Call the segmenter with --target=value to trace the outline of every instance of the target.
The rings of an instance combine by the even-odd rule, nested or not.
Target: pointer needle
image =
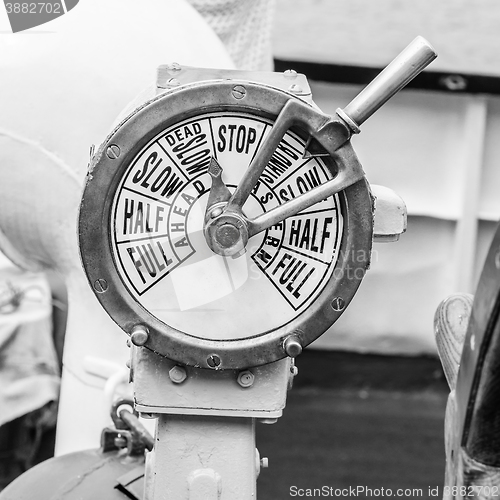
[[[208,172],[211,177],[212,183],[207,204],[206,216],[211,215],[212,207],[217,204],[228,201],[231,197],[231,193],[222,180],[222,174],[223,170],[222,168],[214,157],[212,157],[208,168]]]

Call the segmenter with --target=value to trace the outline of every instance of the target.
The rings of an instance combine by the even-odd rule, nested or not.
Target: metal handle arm
[[[301,110],[305,105],[296,101],[289,100],[285,105],[278,116],[269,133],[253,160],[244,174],[236,189],[228,203],[227,209],[241,211],[241,209],[257,182],[287,130],[297,122],[297,118]]]
[[[250,237],[286,219],[303,211],[317,203],[345,189],[355,183],[364,178],[364,172],[359,162],[352,155],[352,146],[348,143],[336,151],[335,158],[338,169],[337,175],[332,179],[315,187],[309,191],[300,195],[273,209],[255,218],[248,221],[248,231]]]

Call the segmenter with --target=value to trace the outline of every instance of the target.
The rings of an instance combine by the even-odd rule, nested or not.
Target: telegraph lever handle
[[[301,110],[298,101],[290,100],[284,107],[278,116],[270,132],[240,181],[234,193],[230,195],[220,176],[222,169],[213,158],[211,164],[212,186],[206,210],[204,232],[209,247],[220,255],[237,257],[242,253],[250,237],[306,209],[316,203],[348,187],[363,178],[364,174],[360,166],[349,166],[338,163],[338,174],[332,179],[253,219],[246,218],[242,210],[244,204],[265,168],[274,151],[291,125],[307,121],[306,117],[311,117],[311,110],[306,106],[307,112]],[[388,66],[343,109],[338,108],[336,112],[342,123],[350,129],[350,133],[343,127],[345,134],[337,133],[339,120],[322,114],[320,123],[310,118],[314,124],[311,134],[323,134],[329,142],[330,149],[337,150],[350,138],[352,133],[359,133],[359,126],[385,103],[423,70],[437,55],[432,47],[424,38],[419,36],[408,45]]]
[[[343,109],[338,109],[337,114],[349,127],[353,133],[359,133],[359,126],[392,97],[415,77],[437,57],[435,50],[423,37],[418,36],[369,84]],[[249,222],[249,235],[251,236],[307,208],[321,200],[347,187],[357,181],[360,177],[357,172],[347,171],[339,171],[337,177],[264,214]]]
[[[423,37],[418,36],[370,83],[343,109],[338,109],[337,114],[347,123],[354,133],[358,133],[360,125],[382,106],[386,102],[414,78],[429,64],[438,56],[431,45]]]

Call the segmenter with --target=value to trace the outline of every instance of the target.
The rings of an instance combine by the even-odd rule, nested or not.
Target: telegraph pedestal
[[[156,441],[154,451],[148,454],[146,464],[147,499],[165,498],[165,492],[170,492],[171,498],[202,499],[209,500],[223,498],[256,498],[256,480],[262,468],[267,467],[267,458],[261,458],[255,446],[255,422],[273,423],[280,417],[285,406],[287,388],[290,386],[294,371],[290,358],[266,365],[244,370],[209,371],[192,367],[180,367],[176,363],[134,346],[134,381],[136,408],[143,416],[156,418]]]

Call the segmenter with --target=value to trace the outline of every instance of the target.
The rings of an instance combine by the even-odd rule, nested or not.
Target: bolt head
[[[97,279],[94,283],[94,290],[98,293],[102,293],[106,292],[108,288],[108,284],[106,280],[101,278],[99,279]]]
[[[342,311],[345,307],[345,300],[341,297],[336,297],[332,300],[331,305],[331,306],[333,310],[338,312]]]
[[[185,368],[180,366],[175,366],[169,370],[169,376],[172,382],[177,384],[181,384],[183,382],[187,379],[187,374]]]
[[[207,364],[209,367],[218,370],[221,364],[221,360],[219,356],[215,354],[211,354],[207,359]]]
[[[121,151],[119,146],[115,144],[110,144],[112,145],[109,145],[106,151],[106,155],[111,159],[116,159],[120,156],[121,152]]]
[[[227,223],[221,225],[216,229],[215,233],[215,237],[219,245],[224,248],[229,248],[235,245],[239,241],[240,237],[240,232],[237,227],[232,224]]]
[[[264,457],[260,459],[260,464],[262,468],[268,468],[269,464],[269,460],[268,457]]]
[[[297,77],[297,73],[296,71],[292,69],[289,69],[284,71],[284,77],[288,79],[294,79]]]
[[[136,346],[140,347],[145,345],[148,340],[149,336],[147,328],[141,325],[139,325],[133,328],[131,335],[131,342]]]
[[[243,99],[246,95],[247,91],[245,87],[242,85],[235,85],[233,88],[231,93],[234,98],[238,100]]]
[[[251,387],[253,385],[255,378],[254,374],[250,371],[248,370],[244,370],[239,373],[237,379],[238,384],[242,387],[245,388]]]

